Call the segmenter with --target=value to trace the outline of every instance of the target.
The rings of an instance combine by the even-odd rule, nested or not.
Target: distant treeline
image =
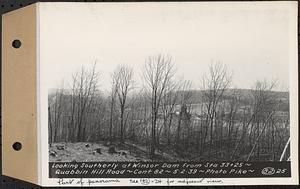
[[[101,76],[96,70],[95,65],[89,69],[83,68],[74,74],[68,88],[63,87],[48,95],[49,105],[48,109],[49,125],[49,143],[58,142],[91,142],[108,141],[112,143],[118,142],[122,143],[127,142],[137,145],[147,147],[150,159],[155,159],[156,154],[162,153],[167,154],[179,160],[189,160],[193,161],[208,160],[275,161],[279,160],[290,136],[289,129],[289,92],[275,92],[276,82],[262,81],[254,81],[252,90],[231,88],[232,74],[225,64],[215,63],[209,65],[209,72],[202,76],[200,90],[192,90],[192,82],[182,79],[178,80],[175,68],[171,56],[158,55],[147,58],[140,77],[144,84],[140,87],[135,86],[133,69],[126,65],[118,66],[111,75],[111,90],[109,95],[104,95],[98,85],[101,81]],[[288,151],[285,158],[289,157]]]

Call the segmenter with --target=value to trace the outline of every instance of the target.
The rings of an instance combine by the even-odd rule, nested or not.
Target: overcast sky
[[[47,70],[47,88],[57,88],[63,79],[68,82],[72,73],[80,69],[81,65],[91,66],[97,60],[97,69],[101,74],[100,86],[102,90],[107,90],[110,86],[110,73],[120,64],[127,64],[134,67],[137,85],[141,84],[139,78],[141,69],[147,56],[160,53],[172,56],[179,75],[193,82],[195,88],[199,86],[201,75],[207,72],[210,62],[219,61],[225,63],[233,72],[233,87],[244,88],[251,88],[255,80],[262,79],[272,80],[277,78],[281,86],[288,86],[289,76],[289,35],[294,34],[289,28],[290,18],[288,8],[279,3],[274,6],[267,3],[254,4],[248,3],[114,3],[42,3],[40,9],[40,61],[43,68]]]

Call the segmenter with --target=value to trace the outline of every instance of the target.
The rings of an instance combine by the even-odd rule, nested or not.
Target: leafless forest
[[[195,86],[192,81],[188,81],[178,76],[176,67],[171,56],[163,55],[147,56],[141,70],[135,70],[129,65],[120,65],[112,72],[110,81],[104,81],[96,70],[96,64],[92,67],[84,67],[72,75],[72,79],[68,84],[49,93],[48,100],[48,122],[49,130],[50,160],[55,161],[171,161],[282,161],[289,160],[289,91],[274,91],[278,82],[265,80],[259,81],[253,81],[253,89],[233,89],[234,75],[229,66],[222,63],[213,63],[209,65],[209,72],[199,77],[200,86]],[[101,82],[110,82],[111,89],[109,94],[101,89]],[[119,158],[114,158],[116,153]]]

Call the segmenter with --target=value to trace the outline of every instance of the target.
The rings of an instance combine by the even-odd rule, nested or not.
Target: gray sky
[[[141,69],[147,56],[161,53],[171,55],[177,68],[178,74],[193,82],[195,87],[200,86],[200,78],[208,69],[208,65],[213,61],[219,61],[225,63],[234,72],[233,79],[233,86],[240,88],[251,88],[256,79],[278,79],[281,85],[288,86],[289,80],[289,35],[294,34],[289,28],[290,19],[288,6],[279,3],[273,5],[266,3],[255,4],[245,3],[130,3],[42,3],[40,9],[40,58],[43,68],[47,70],[47,80],[45,84],[50,88],[58,88],[63,78],[67,83],[72,73],[80,69],[81,65],[91,66],[97,59],[97,68],[102,74],[100,83],[101,90],[109,89],[110,74],[118,64],[127,64],[134,67],[137,84],[141,84],[139,78]]]

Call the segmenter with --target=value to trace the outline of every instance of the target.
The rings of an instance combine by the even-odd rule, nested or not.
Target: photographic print
[[[297,133],[298,121],[292,106],[295,96],[295,71],[297,66],[296,25],[296,3],[184,3],[40,3],[40,69],[42,90],[46,91],[47,100],[43,103],[45,119],[43,123],[48,125],[42,135],[47,143],[48,148],[43,150],[48,153],[46,158],[49,163],[49,173],[51,178],[84,178],[88,177],[123,178],[181,178],[180,171],[185,178],[220,177],[228,178],[249,177],[289,177],[296,172],[291,171],[291,162],[298,163],[297,151],[292,151],[291,145],[297,145]],[[161,167],[161,174],[157,172],[144,170]],[[152,184],[152,180],[139,180],[145,184]],[[112,167],[111,171],[104,170],[105,166]],[[117,170],[119,165],[128,170]],[[72,173],[71,169],[78,171],[78,175]],[[141,172],[135,171],[133,168],[141,168]],[[242,173],[245,166],[250,169]],[[94,169],[87,173],[85,168]],[[201,174],[200,167],[206,168]],[[70,171],[64,174],[63,169]],[[125,173],[132,168],[132,172]]]

